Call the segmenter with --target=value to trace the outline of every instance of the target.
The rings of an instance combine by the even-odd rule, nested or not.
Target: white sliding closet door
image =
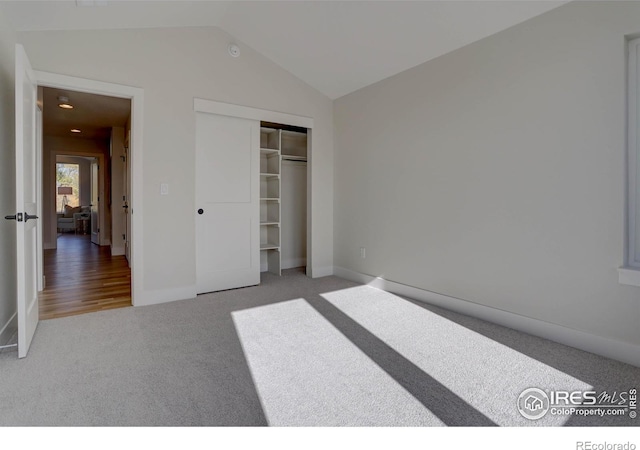
[[[259,162],[260,122],[205,113],[196,113],[196,221],[197,292],[202,293],[260,284],[259,236]]]

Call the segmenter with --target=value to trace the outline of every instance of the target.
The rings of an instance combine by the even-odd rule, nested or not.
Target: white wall
[[[15,243],[16,237],[15,222],[2,219],[6,215],[15,214],[15,153],[14,80],[15,36],[5,19],[0,11],[0,345],[4,345],[15,331],[16,323],[11,321],[16,312],[15,298],[16,294],[16,256]]]
[[[155,294],[165,299],[179,296],[195,287],[194,189],[195,159],[195,114],[193,110],[193,98],[197,97],[310,117],[314,119],[312,180],[314,275],[331,272],[333,261],[333,135],[332,101],[248,47],[242,46],[242,54],[238,59],[228,56],[227,46],[231,39],[226,33],[214,28],[177,28],[171,29],[35,32],[19,33],[19,40],[23,43],[35,69],[144,88],[144,140],[143,185],[144,211],[133,211],[144,215],[143,245],[144,289],[150,301]],[[160,196],[160,183],[168,183],[171,187],[169,196]]]
[[[307,183],[307,163],[283,160],[281,166],[281,268],[286,269],[306,266],[306,242],[307,222],[306,218],[307,202],[307,193],[306,189]]]
[[[640,288],[618,284],[617,268],[623,264],[625,171],[625,35],[640,32],[640,3],[575,2],[337,100],[334,105],[335,140],[335,262],[336,266],[522,315],[621,342],[640,345]],[[360,259],[359,247],[366,247],[366,259]]]

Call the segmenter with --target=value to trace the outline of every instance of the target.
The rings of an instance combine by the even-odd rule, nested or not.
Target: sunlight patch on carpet
[[[280,303],[233,312],[232,317],[254,380],[268,423],[273,426],[405,426],[442,425],[442,422],[344,336],[302,298]]]
[[[497,424],[504,426],[521,426],[534,424],[518,413],[516,403],[521,391],[531,387],[553,390],[589,390],[592,386],[568,374],[562,372],[503,344],[393,294],[367,286],[361,286],[323,294],[325,299],[403,356]],[[548,415],[535,423],[539,426],[555,426],[564,424],[568,417]],[[519,334],[521,339],[530,339],[527,335]]]

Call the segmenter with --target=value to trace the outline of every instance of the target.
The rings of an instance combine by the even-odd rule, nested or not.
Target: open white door
[[[204,113],[196,113],[196,251],[197,293],[203,293],[260,284],[259,237],[259,159],[260,123],[256,121]]]
[[[91,232],[91,242],[100,246],[100,238],[99,231],[100,233],[99,214],[99,163],[94,159],[91,163],[91,212],[90,216]]]
[[[37,86],[35,77],[23,46],[16,44],[15,105],[16,139],[16,205],[17,277],[18,356],[22,358],[26,356],[37,327],[39,316],[37,281],[37,233],[38,229],[37,212],[37,187],[36,118]]]

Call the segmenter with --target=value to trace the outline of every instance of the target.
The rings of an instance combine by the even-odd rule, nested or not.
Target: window
[[[628,184],[627,203],[626,207],[627,215],[627,233],[625,233],[627,241],[624,267],[619,270],[620,276],[620,283],[640,286],[640,38],[629,41],[628,46],[629,52],[628,64],[629,72],[628,83],[628,172],[627,176]]]
[[[80,206],[79,178],[80,168],[78,164],[64,163],[56,163],[56,210],[59,212],[64,212],[64,206]]]

